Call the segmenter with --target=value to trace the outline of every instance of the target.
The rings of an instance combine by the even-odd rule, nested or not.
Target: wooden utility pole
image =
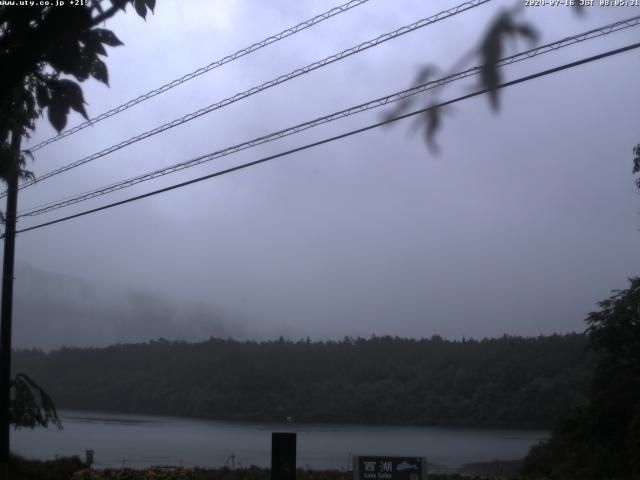
[[[21,142],[21,136],[18,128],[14,128],[12,132],[11,145],[11,159],[8,163],[7,196],[5,219],[4,248],[1,304],[0,311],[0,445],[0,480],[9,480],[8,468],[10,451],[9,439],[10,435],[10,411],[11,359],[13,287],[17,204],[19,162]]]

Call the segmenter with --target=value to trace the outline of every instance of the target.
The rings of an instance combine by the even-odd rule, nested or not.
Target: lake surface
[[[531,446],[549,435],[546,431],[491,430],[427,427],[282,424],[232,423],[197,419],[63,410],[59,412],[65,430],[41,429],[11,431],[12,451],[31,458],[48,459],[57,456],[79,455],[83,459],[86,448],[95,450],[95,467],[119,467],[124,466],[138,468],[156,465],[173,465],[221,467],[233,454],[236,467],[254,465],[269,467],[271,431],[297,432],[298,467],[317,469],[348,469],[351,455],[374,455],[423,456],[438,469],[456,468],[466,463],[498,460],[515,460],[523,457]]]

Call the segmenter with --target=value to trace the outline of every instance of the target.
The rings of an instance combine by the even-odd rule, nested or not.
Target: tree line
[[[104,348],[65,348],[47,353],[37,350],[21,350],[14,353],[15,370],[35,378],[53,397],[58,408],[201,417],[225,420],[258,421],[283,421],[289,417],[296,422],[548,428],[565,411],[584,402],[594,359],[581,333],[528,338],[505,336],[495,339],[448,341],[436,336],[421,340],[392,337],[346,338],[340,341],[280,340],[260,342],[213,338],[199,343],[159,340],[138,344],[119,344]]]
[[[640,479],[640,277],[630,278],[628,289],[614,291],[612,296],[598,303],[600,309],[589,314],[586,320],[588,347],[594,354],[596,360],[587,392],[586,402],[566,411],[554,425],[550,439],[542,442],[531,450],[524,464],[523,472],[531,476],[555,479]]]

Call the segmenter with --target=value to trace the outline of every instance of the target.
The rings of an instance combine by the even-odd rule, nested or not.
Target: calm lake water
[[[235,455],[235,466],[269,466],[271,431],[297,432],[298,467],[322,469],[328,468],[343,469],[348,467],[350,454],[427,456],[428,462],[442,468],[456,468],[465,463],[499,460],[515,460],[523,457],[531,446],[549,435],[544,431],[485,430],[426,427],[400,427],[378,426],[235,423],[183,418],[75,411],[60,411],[64,430],[42,429],[12,431],[11,443],[13,451],[31,458],[48,459],[60,455],[78,455],[84,458],[85,449],[95,450],[95,467],[144,467],[153,465],[222,466],[231,455]]]

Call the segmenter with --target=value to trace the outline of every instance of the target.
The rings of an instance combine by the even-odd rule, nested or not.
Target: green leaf
[[[126,11],[126,5],[132,0],[111,0],[112,7],[113,6],[114,6],[124,11]]]
[[[503,13],[494,23],[490,28],[480,48],[480,54],[483,60],[480,75],[482,85],[489,90],[489,98],[493,109],[497,110],[499,106],[496,87],[500,82],[500,75],[497,64],[502,54],[502,36],[509,21],[507,16]]]
[[[76,83],[70,80],[65,79],[61,80],[57,80],[51,81],[49,85],[52,91],[52,96],[56,102],[60,102],[71,108],[81,114],[88,119],[88,116],[84,108],[84,104],[85,104],[81,87]]]
[[[439,151],[439,147],[435,142],[435,135],[441,126],[441,119],[440,115],[441,113],[439,108],[432,108],[426,112],[426,124],[425,137],[428,147],[433,153],[437,153]]]
[[[153,13],[155,8],[156,2],[156,0],[145,0],[146,5]]]
[[[40,108],[45,108],[48,104],[50,100],[49,91],[47,87],[40,83],[36,87],[36,99]]]
[[[30,91],[25,91],[23,94],[23,100],[24,104],[25,112],[28,117],[32,117],[36,116],[36,101],[33,95]]]
[[[71,74],[79,69],[81,60],[81,49],[79,44],[76,40],[71,42],[60,43],[51,47],[47,52],[45,58],[55,70]]]
[[[488,93],[492,108],[496,111],[499,107],[499,101],[497,88],[501,81],[501,75],[498,67],[498,63],[503,53],[504,47],[503,43],[512,38],[520,36],[528,40],[532,43],[536,41],[539,36],[533,26],[527,23],[517,22],[514,17],[514,13],[509,10],[500,14],[490,27],[485,37],[480,46],[479,53],[482,60],[482,65],[480,73],[481,84],[490,91]]]
[[[26,165],[28,157],[32,161],[34,161],[34,156],[30,150],[23,150],[21,154],[19,159],[19,163],[18,174],[20,179],[27,180],[35,180],[35,176],[33,172],[29,170],[22,168]]]
[[[144,0],[134,0],[134,7],[139,16],[146,20],[146,13],[147,9]]]
[[[105,44],[109,46],[114,47],[124,45],[116,36],[112,31],[105,29],[97,28],[92,30],[100,41]]]
[[[67,120],[67,116],[69,112],[69,107],[57,102],[52,102],[48,107],[48,118],[51,124],[57,131],[59,133],[63,130],[66,125]]]
[[[48,117],[51,123],[58,132],[62,131],[66,125],[68,113],[70,108],[81,114],[88,120],[88,115],[84,108],[84,100],[81,87],[76,83],[70,80],[65,79],[63,80],[51,80],[47,83],[51,93],[51,99],[48,108]]]
[[[36,426],[40,426],[47,427],[50,422],[60,429],[63,429],[54,404],[47,392],[28,376],[24,374],[17,374],[15,378],[11,381],[12,397],[10,407],[10,421],[16,428],[21,427],[27,427],[32,428]]]
[[[107,53],[100,38],[100,35],[94,30],[89,30],[81,34],[80,39],[83,43],[87,51],[96,54],[107,55]]]
[[[109,86],[108,74],[108,70],[106,64],[102,61],[100,59],[96,58],[93,63],[91,70],[91,75],[97,80]]]
[[[94,53],[88,53],[84,48],[79,56],[76,68],[68,73],[72,74],[77,80],[82,82],[89,78],[93,61],[98,56]]]

